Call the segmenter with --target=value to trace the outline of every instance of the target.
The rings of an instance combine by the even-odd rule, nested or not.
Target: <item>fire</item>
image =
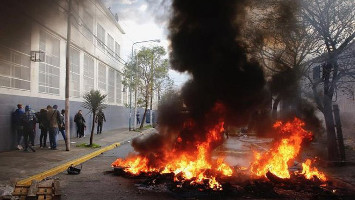
[[[254,156],[254,160],[251,165],[250,169],[252,174],[258,176],[265,176],[268,171],[280,178],[290,178],[289,165],[299,154],[301,149],[302,142],[305,140],[312,140],[312,133],[307,131],[303,129],[305,123],[296,117],[292,122],[281,123],[281,121],[277,121],[273,126],[282,138],[276,141],[271,149],[264,153],[255,152]],[[312,179],[314,175],[321,180],[326,181],[324,173],[320,172],[315,168],[310,168],[311,160],[307,159],[305,163],[302,163],[303,170],[300,174],[304,175],[308,179]]]
[[[311,139],[312,133],[307,131],[303,129],[304,123],[296,117],[292,122],[283,123],[279,121],[274,124],[274,128],[275,128],[282,138],[280,141],[275,142],[272,148],[268,151],[262,154],[257,152],[255,154],[255,161],[251,165],[251,171],[253,175],[260,176],[266,176],[266,173],[269,171],[273,174],[281,178],[290,178],[290,174],[288,168],[288,166],[293,159],[299,154],[301,147],[302,141],[305,139]]]
[[[210,188],[217,190],[222,190],[221,184],[217,181],[217,177],[224,176],[231,176],[233,172],[232,168],[225,163],[223,158],[219,157],[216,159],[211,159],[212,144],[223,140],[223,136],[224,128],[223,129],[224,122],[221,121],[211,129],[208,132],[204,141],[199,141],[194,144],[196,148],[194,152],[188,151],[182,151],[175,148],[170,151],[164,151],[162,155],[156,156],[159,160],[159,164],[155,163],[150,163],[150,160],[146,157],[139,155],[127,158],[126,160],[118,159],[112,163],[112,167],[123,167],[125,172],[128,172],[134,175],[138,175],[141,173],[158,172],[163,174],[166,173],[174,173],[174,181],[178,181],[183,182],[189,179],[191,184],[203,184],[207,181]],[[177,145],[183,142],[182,137],[177,137],[176,141]],[[195,124],[189,121],[188,126],[192,126]]]
[[[324,173],[319,171],[317,168],[311,166],[312,161],[309,159],[308,159],[303,163],[302,164],[302,170],[301,175],[302,173],[305,177],[306,178],[312,180],[310,179],[314,179],[314,177],[316,177],[320,180],[322,181],[326,181],[327,179]]]

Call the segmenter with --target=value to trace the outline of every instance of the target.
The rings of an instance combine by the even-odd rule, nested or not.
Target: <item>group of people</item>
[[[16,110],[13,114],[14,127],[17,135],[17,149],[22,149],[21,140],[23,137],[24,151],[29,151],[30,148],[33,152],[36,150],[32,147],[35,145],[34,143],[36,131],[36,123],[39,123],[39,129],[41,129],[40,138],[40,148],[47,148],[47,136],[49,132],[50,149],[55,150],[57,149],[57,134],[60,132],[62,135],[64,140],[66,141],[65,128],[64,119],[65,109],[60,112],[58,110],[58,106],[56,105],[51,106],[49,105],[38,112],[33,111],[29,105],[25,105],[25,111],[22,107],[22,104],[18,104]]]
[[[39,110],[39,112],[35,112],[29,105],[26,105],[24,110],[22,104],[18,104],[17,108],[13,114],[13,121],[14,129],[17,135],[17,149],[27,151],[36,151],[33,147],[35,144],[36,127],[36,123],[40,124],[39,125],[40,133],[40,148],[47,148],[47,137],[49,132],[49,148],[53,150],[57,150],[57,136],[60,132],[65,142],[67,142],[66,138],[65,125],[65,110],[63,109],[59,113],[57,105],[49,105],[45,108]],[[84,137],[84,132],[86,128],[85,119],[82,114],[82,110],[79,110],[75,116],[74,121],[77,127],[77,137],[79,138]],[[100,134],[102,131],[103,122],[107,122],[103,111],[100,109],[95,118],[95,122],[98,123],[97,130],[97,134]]]

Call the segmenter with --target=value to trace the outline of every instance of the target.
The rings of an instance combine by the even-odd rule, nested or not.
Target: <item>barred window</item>
[[[99,24],[97,24],[97,37],[98,41],[97,39],[98,46],[104,50],[105,50],[105,31],[103,27]]]
[[[92,41],[93,37],[93,19],[92,15],[91,15],[85,10],[84,9],[83,16],[83,24],[84,22],[82,29],[83,29],[83,33],[84,37],[88,39],[90,41]]]
[[[70,50],[70,81],[71,79],[70,86],[70,96],[73,97],[79,98],[80,96],[80,52],[77,50],[71,47]]]
[[[99,63],[98,68],[98,88],[104,92],[105,94],[106,90],[106,84],[107,86],[106,79],[106,65],[102,63]]]
[[[116,102],[117,104],[121,104],[122,102],[122,80],[121,75],[117,70],[116,72]]]
[[[42,93],[56,94],[59,95],[60,72],[60,65],[59,61],[60,57],[60,49],[59,40],[43,30],[40,30],[40,50],[45,52],[45,61],[39,64],[39,92]]]
[[[118,58],[120,57],[120,46],[116,41],[115,43],[115,57]]]
[[[72,0],[72,8],[71,8],[73,13],[79,13],[79,2],[74,0],[73,2]],[[74,28],[79,29],[79,25],[78,20],[72,20],[72,23],[71,23]]]
[[[115,70],[111,68],[109,68],[108,81],[108,102],[113,103],[115,102]]]
[[[107,34],[107,42],[108,50],[110,55],[114,56],[114,47],[115,43],[113,37],[109,34]]]
[[[15,88],[19,89],[30,90],[30,59],[28,55],[22,54],[10,49],[0,46],[0,87],[4,87]]]
[[[89,56],[85,54],[84,57],[84,75],[83,73],[84,81],[84,88],[85,92],[89,91],[93,89],[94,89],[94,59]]]

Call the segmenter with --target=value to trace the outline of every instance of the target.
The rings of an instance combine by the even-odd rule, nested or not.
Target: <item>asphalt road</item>
[[[111,166],[111,163],[118,158],[126,157],[133,149],[129,143],[104,153],[82,164],[82,169],[80,175],[68,175],[66,171],[58,175],[54,178],[59,178],[61,186],[62,200],[67,200],[96,199],[109,200],[113,199],[122,200],[127,199],[131,200],[138,199],[174,199],[168,194],[142,190],[138,189],[135,184],[140,181],[136,179],[128,179],[113,174],[113,170]]]
[[[129,143],[104,153],[82,164],[82,172],[78,175],[68,175],[65,171],[54,178],[59,178],[61,186],[62,199],[78,200],[83,199],[115,199],[119,200],[128,199],[178,199],[187,198],[179,194],[175,194],[165,189],[155,188],[143,188],[139,187],[139,183],[141,183],[142,179],[125,178],[114,174],[110,164],[116,159],[125,157],[134,150]],[[232,165],[247,165],[247,157],[251,157],[251,148],[262,148],[262,145],[268,143],[268,141],[258,139],[257,142],[255,139],[246,137],[247,138],[230,138],[220,147],[215,150],[215,155],[224,154],[228,163]],[[203,197],[203,199],[208,198],[208,195]]]

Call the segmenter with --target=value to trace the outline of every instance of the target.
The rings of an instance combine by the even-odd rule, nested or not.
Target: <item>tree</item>
[[[105,99],[107,95],[105,94],[100,94],[102,93],[98,90],[92,90],[86,93],[85,93],[83,97],[84,101],[82,106],[87,109],[88,109],[91,114],[92,112],[92,125],[90,139],[90,147],[93,143],[93,138],[95,126],[95,119],[97,111],[101,109],[103,110],[104,109],[107,107],[104,103]]]
[[[309,32],[317,35],[316,39],[320,45],[317,62],[323,63],[322,66],[323,73],[322,78],[315,80],[309,77],[308,78],[311,84],[315,100],[320,111],[323,113],[325,121],[327,133],[328,157],[329,160],[338,160],[338,153],[336,135],[332,110],[332,100],[337,89],[341,87],[344,83],[355,79],[354,74],[354,65],[343,65],[339,62],[340,57],[348,47],[354,40],[355,36],[355,5],[353,0],[301,0],[301,16],[307,27],[309,27]],[[323,90],[320,96],[318,91],[321,86]]]
[[[267,1],[253,1],[249,14],[249,20],[247,20],[245,31],[246,39],[252,57],[257,59],[265,69],[271,94],[273,98],[272,113],[275,119],[277,116],[277,108],[280,102],[283,102],[282,107],[287,111],[287,106],[296,107],[300,99],[300,92],[299,83],[303,74],[305,73],[305,64],[310,55],[314,53],[317,49],[317,42],[314,41],[314,34],[309,33],[303,23],[298,16],[298,1],[290,0],[269,0]]]
[[[135,58],[131,58],[131,61],[127,63],[124,73],[124,77],[123,84],[134,89],[135,91],[135,97],[139,97],[135,102],[141,103],[141,104],[145,109],[140,127],[141,128],[143,127],[149,105],[152,105],[152,99],[154,90],[158,90],[160,85],[168,78],[168,68],[169,70],[168,60],[163,58],[166,56],[166,52],[163,47],[157,46],[159,47],[146,48],[142,48],[137,54]]]

